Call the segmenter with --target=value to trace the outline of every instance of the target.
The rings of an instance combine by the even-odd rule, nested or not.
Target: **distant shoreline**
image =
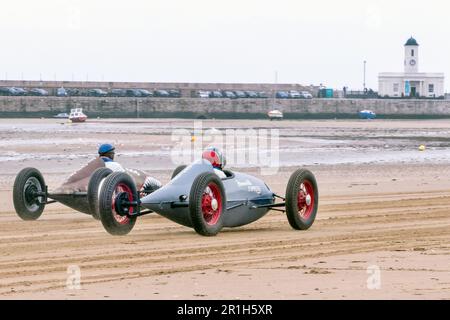
[[[358,112],[362,110],[370,110],[376,113],[378,119],[445,119],[450,118],[450,100],[431,100],[371,99],[276,99],[247,99],[181,98],[145,98],[85,97],[14,97],[0,96],[0,118],[49,118],[59,113],[69,113],[71,108],[81,108],[91,118],[167,118],[202,119],[266,119],[269,111],[277,109],[283,112],[285,119],[358,119]]]

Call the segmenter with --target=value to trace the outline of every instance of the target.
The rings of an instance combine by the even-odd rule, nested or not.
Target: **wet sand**
[[[280,145],[295,151],[280,158],[281,168],[276,175],[264,175],[256,168],[236,168],[262,177],[275,192],[283,194],[294,165],[291,154],[296,157],[303,152],[323,151],[323,161],[307,157],[297,159],[300,165],[305,165],[315,173],[319,184],[320,202],[317,220],[311,230],[299,232],[291,229],[284,214],[273,211],[256,223],[236,229],[225,229],[217,237],[205,238],[197,235],[194,231],[155,215],[140,218],[132,232],[124,237],[113,237],[107,234],[99,222],[88,216],[59,205],[49,205],[37,222],[23,222],[15,215],[11,199],[11,190],[15,172],[26,166],[35,166],[43,172],[49,186],[57,187],[67,176],[89,159],[98,142],[112,141],[120,146],[120,161],[126,166],[143,168],[164,182],[168,181],[175,164],[171,163],[166,152],[171,148],[170,132],[174,128],[192,127],[192,121],[152,120],[130,124],[123,121],[101,121],[96,125],[68,126],[56,120],[0,120],[0,146],[9,159],[0,159],[0,299],[9,299],[257,299],[450,299],[450,158],[446,157],[450,133],[450,124],[445,121],[295,121],[274,123],[280,130]],[[203,125],[219,129],[251,126],[255,128],[270,127],[272,123],[259,121],[205,121]],[[67,268],[74,265],[81,269],[81,291],[66,288]],[[379,289],[372,283],[374,269],[380,271]],[[417,146],[422,143],[427,145],[426,152],[417,152]],[[63,128],[55,134],[55,128]]]

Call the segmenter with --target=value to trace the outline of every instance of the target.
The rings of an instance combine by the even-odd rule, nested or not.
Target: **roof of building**
[[[405,44],[405,46],[419,46],[419,45],[416,40],[416,38],[415,40],[412,36],[411,38],[409,38]]]

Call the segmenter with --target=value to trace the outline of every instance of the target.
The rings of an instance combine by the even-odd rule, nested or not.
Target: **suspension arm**
[[[273,204],[261,205],[255,205],[250,207],[251,209],[266,208],[272,208],[285,207],[286,205],[286,203],[284,202],[280,203]]]

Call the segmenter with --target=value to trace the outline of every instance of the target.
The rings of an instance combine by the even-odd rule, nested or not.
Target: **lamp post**
[[[367,61],[365,59],[364,61],[363,77],[363,87],[365,93],[366,90],[366,65]]]

